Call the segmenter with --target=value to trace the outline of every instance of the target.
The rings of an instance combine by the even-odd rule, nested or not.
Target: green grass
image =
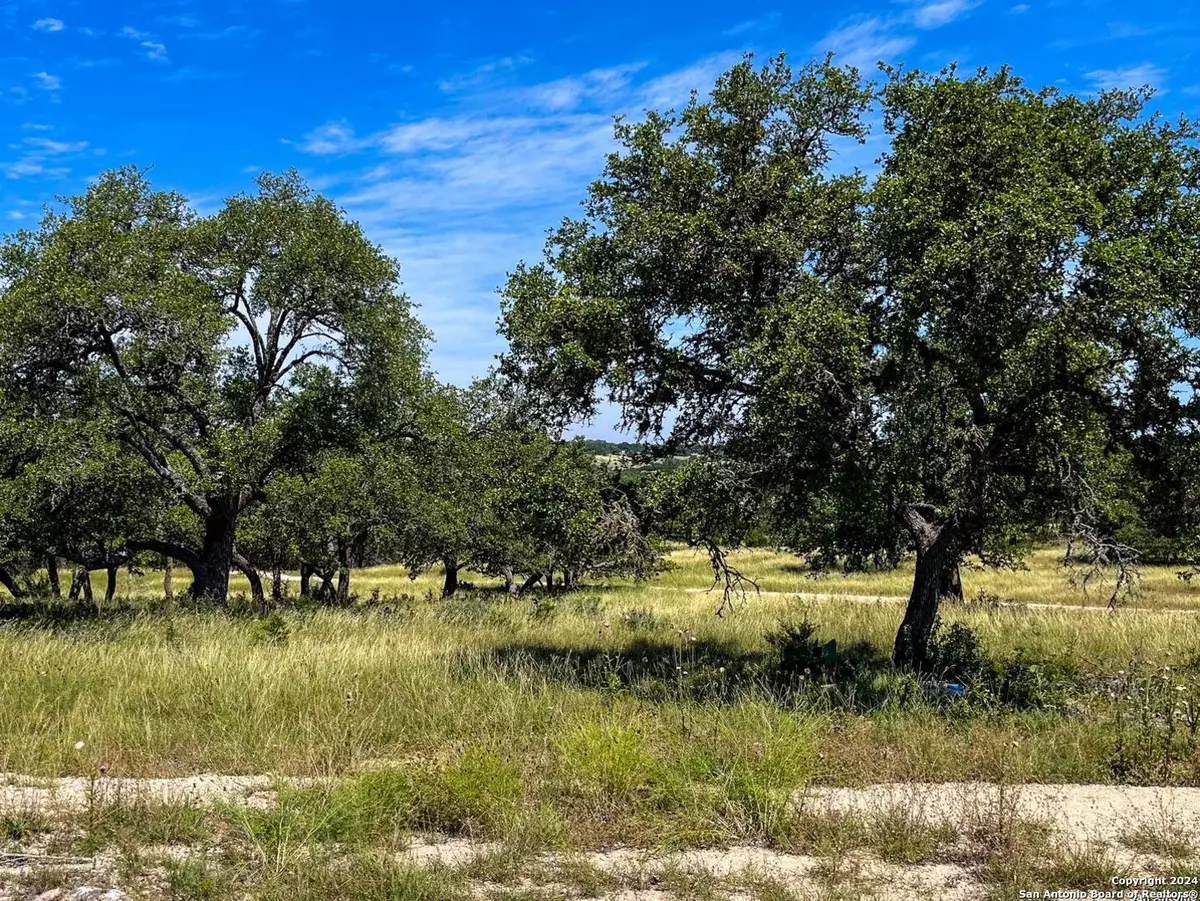
[[[535,786],[567,766],[576,781],[571,795],[579,806],[620,806],[632,795],[671,793],[662,764],[724,771],[746,810],[767,803],[778,771],[835,784],[898,779],[960,779],[1015,770],[1029,778],[1056,781],[1193,781],[1194,763],[1176,755],[1160,774],[1136,771],[1152,749],[1115,746],[1117,721],[1127,722],[1131,741],[1144,710],[1126,704],[1137,692],[1108,696],[1117,671],[1155,673],[1172,666],[1187,691],[1168,700],[1200,703],[1194,670],[1186,669],[1200,647],[1200,616],[1126,610],[1114,616],[1068,610],[947,608],[944,619],[971,627],[992,659],[1020,662],[1024,689],[1047,702],[1037,709],[994,708],[982,713],[921,702],[915,681],[882,668],[849,684],[807,686],[798,696],[775,685],[768,637],[781,623],[809,620],[844,649],[861,642],[877,657],[886,657],[900,612],[896,605],[775,596],[753,597],[723,620],[714,617],[714,597],[685,589],[705,586],[704,573],[685,551],[661,582],[590,589],[543,604],[491,594],[468,594],[445,602],[418,592],[436,573],[417,580],[417,594],[351,610],[285,610],[266,620],[159,608],[87,621],[6,621],[1,627],[0,769],[38,775],[87,774],[106,764],[114,775],[171,775],[205,772],[325,775],[354,771],[381,761],[446,761],[466,752],[514,761],[516,782]],[[358,584],[394,585],[387,569],[363,574]],[[1116,752],[1134,757],[1125,776],[1110,770]],[[742,565],[750,572],[766,558],[750,551]],[[768,747],[763,760],[747,759],[745,748]]]
[[[483,590],[440,601],[436,571],[415,580],[389,566],[355,574],[360,603],[346,610],[288,605],[266,618],[161,603],[152,575],[129,581],[116,609],[97,619],[47,614],[0,620],[0,771],[42,776],[171,776],[210,772],[278,776],[278,803],[265,809],[152,804],[143,799],[97,796],[66,832],[47,838],[48,822],[36,811],[6,811],[0,822],[0,845],[41,844],[72,854],[118,849],[133,871],[146,848],[224,848],[216,857],[193,853],[161,863],[161,882],[170,898],[335,898],[354,885],[354,898],[466,898],[471,880],[500,884],[507,897],[541,897],[529,881],[608,891],[637,879],[600,871],[576,853],[598,847],[682,848],[749,843],[822,858],[821,897],[857,897],[867,890],[846,876],[859,852],[899,866],[945,859],[969,846],[996,898],[1044,876],[1090,886],[1115,866],[1102,850],[1083,848],[1048,857],[1025,852],[1037,842],[1001,816],[963,835],[898,808],[860,817],[806,813],[791,802],[806,785],[965,780],[1199,784],[1200,620],[1190,613],[1128,608],[1113,616],[1088,610],[965,606],[945,609],[944,623],[962,623],[977,635],[992,676],[972,685],[969,701],[955,702],[885,662],[902,608],[848,598],[763,594],[718,620],[702,557],[677,550],[669,570],[653,584],[594,585],[573,594],[515,599]],[[737,563],[772,592],[793,588],[876,597],[904,591],[904,572],[810,580],[781,554],[740,553]],[[415,832],[434,832],[502,845],[461,871],[416,870],[395,861]],[[1074,597],[1050,551],[1038,551],[1024,574],[963,574],[968,584],[1016,597],[1045,584],[1029,601],[1055,603]],[[1179,859],[1194,849],[1162,824],[1131,829],[1126,846]],[[1192,606],[1200,590],[1168,579],[1155,574],[1150,607]],[[771,636],[807,620],[817,626],[811,644],[786,658]],[[653,877],[683,898],[703,881],[683,871]],[[783,899],[788,888],[764,878],[751,896]],[[551,851],[560,862],[550,873],[542,857]]]

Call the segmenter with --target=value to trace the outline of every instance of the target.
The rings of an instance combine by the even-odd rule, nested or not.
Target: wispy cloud
[[[159,16],[156,21],[166,25],[182,28],[194,28],[200,26],[200,19],[196,16],[192,14],[177,14],[175,15],[169,15]]]
[[[18,153],[14,159],[0,164],[0,169],[8,179],[20,179],[38,177],[63,177],[70,173],[70,167],[64,164],[67,159],[85,153],[90,148],[87,141],[60,141],[38,136],[29,136],[18,142],[9,145],[9,149]]]
[[[870,70],[880,61],[892,62],[916,45],[919,32],[940,28],[949,24],[979,6],[982,0],[932,0],[909,6],[903,13],[889,16],[874,16],[847,20],[817,43],[813,49],[818,52],[833,52],[836,62],[863,70]]]
[[[137,29],[131,26],[125,26],[119,32],[121,36],[137,42],[144,53],[146,58],[155,62],[169,62],[169,57],[165,44],[155,38],[151,33]]]
[[[451,93],[481,88],[494,82],[497,78],[533,62],[532,58],[523,55],[513,56],[509,55],[484,62],[467,72],[458,74],[441,80],[438,85],[444,92]]]
[[[534,106],[551,111],[574,109],[587,101],[610,102],[628,87],[633,74],[643,68],[643,62],[594,70],[584,74],[560,79],[534,86],[525,91],[524,95]]]
[[[59,32],[63,30],[65,25],[62,20],[57,18],[48,17],[36,20],[31,27],[36,30],[47,32]]]
[[[32,77],[38,87],[45,91],[52,92],[58,91],[61,87],[61,79],[57,76],[44,71],[34,73]]]
[[[639,115],[647,107],[683,106],[692,91],[710,88],[716,75],[741,56],[732,52],[709,57],[679,69],[654,74],[639,61],[521,85],[512,84],[516,60],[454,81],[456,112],[396,122],[385,128],[360,132],[347,120],[332,119],[295,142],[304,151],[327,160],[342,157],[348,164],[326,186],[388,251],[401,259],[405,284],[437,339],[432,360],[442,377],[461,384],[482,373],[502,346],[489,325],[498,314],[495,290],[518,260],[538,257],[546,228],[574,210],[614,147],[612,116],[619,114]]]
[[[727,29],[722,33],[726,36],[733,36],[769,30],[777,26],[781,17],[778,12],[771,12],[761,16],[742,21]]]
[[[897,32],[894,23],[875,17],[846,24],[829,34],[817,45],[816,49],[823,52],[833,52],[836,62],[863,70],[872,68],[880,60],[893,60],[911,48],[915,43],[915,37]]]
[[[352,128],[344,122],[332,122],[321,125],[309,132],[299,144],[304,152],[321,156],[346,154],[362,148],[365,144],[357,139]]]
[[[1160,91],[1168,73],[1160,67],[1150,62],[1113,69],[1099,69],[1090,71],[1085,76],[1095,89],[1102,90],[1138,88],[1147,85]]]
[[[954,21],[978,5],[978,0],[933,0],[933,2],[922,4],[914,8],[912,15],[913,24],[919,29],[932,29],[942,27]]]

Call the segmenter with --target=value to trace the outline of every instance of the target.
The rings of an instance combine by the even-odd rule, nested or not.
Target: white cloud
[[[934,29],[949,24],[978,5],[977,0],[934,0],[916,7],[912,12],[913,25],[921,29]]]
[[[686,104],[693,90],[703,91],[710,88],[717,77],[737,62],[743,54],[730,51],[712,55],[682,69],[659,76],[647,82],[638,89],[636,101],[638,111],[645,107],[676,106]]]
[[[712,56],[685,68],[649,77],[642,63],[613,66],[524,86],[505,86],[509,69],[495,68],[469,86],[457,81],[458,113],[399,122],[374,132],[360,133],[348,122],[336,119],[319,126],[297,143],[306,152],[320,156],[358,153],[362,162],[325,186],[385,249],[400,259],[405,286],[436,337],[431,361],[442,377],[461,385],[484,373],[503,343],[491,328],[498,314],[497,288],[520,259],[538,259],[547,228],[577,210],[589,183],[603,172],[606,154],[615,149],[611,116],[624,113],[636,116],[645,108],[686,104],[690,91],[710,89],[717,74],[739,58],[737,53]]]
[[[895,32],[893,22],[873,17],[845,25],[826,36],[817,46],[818,51],[834,53],[836,63],[853,66],[861,70],[871,70],[879,60],[892,61],[915,45],[915,38]]]
[[[62,177],[68,175],[71,169],[63,164],[61,158],[74,156],[86,152],[90,145],[85,141],[58,141],[36,136],[25,137],[21,142],[9,145],[10,149],[18,151],[19,155],[16,159],[9,162],[0,163],[0,169],[8,179],[19,179],[33,177]]]
[[[124,26],[119,33],[122,36],[138,42],[144,52],[147,59],[157,62],[170,62],[165,44],[155,39],[151,33],[129,26]]]
[[[588,101],[608,102],[628,87],[632,75],[644,67],[643,62],[593,70],[582,75],[564,78],[534,86],[524,93],[528,101],[539,108],[553,111],[573,109]]]
[[[348,153],[364,146],[355,137],[352,129],[344,123],[327,123],[316,128],[306,136],[300,146],[304,152],[317,155],[332,155]]]
[[[59,32],[63,30],[65,26],[64,22],[60,19],[48,17],[36,20],[33,24],[31,28],[46,32]]]
[[[778,12],[771,12],[762,16],[743,21],[722,32],[726,36],[734,36],[751,32],[756,32],[774,29],[778,24],[781,17]]]
[[[833,52],[837,63],[852,66],[864,71],[872,70],[879,61],[896,62],[898,57],[914,47],[917,41],[916,32],[940,28],[954,21],[979,5],[983,0],[932,0],[911,6],[901,14],[886,17],[876,16],[848,20],[817,43],[813,49],[818,52]]]
[[[1095,89],[1100,90],[1139,88],[1145,85],[1158,89],[1165,80],[1166,72],[1159,66],[1149,63],[1112,69],[1098,69],[1089,72],[1085,75]]]
[[[505,74],[513,71],[532,62],[532,58],[525,56],[506,56],[482,63],[469,72],[441,80],[438,85],[442,91],[449,93],[464,91],[485,86]]]
[[[43,71],[32,74],[32,77],[40,88],[47,91],[57,91],[61,86],[61,79],[57,76]]]
[[[23,144],[36,149],[44,153],[57,155],[61,154],[82,152],[90,145],[85,141],[66,142],[34,137],[24,138]]]
[[[159,16],[157,21],[167,25],[184,28],[192,28],[200,26],[200,21],[197,16],[190,14],[173,15]]]
[[[141,46],[146,52],[147,58],[153,61],[169,62],[166,46],[159,42],[151,41],[142,41]]]
[[[1010,7],[1010,12],[1017,14],[1022,14],[1026,12],[1030,9],[1029,5],[1024,3],[1020,3]]]

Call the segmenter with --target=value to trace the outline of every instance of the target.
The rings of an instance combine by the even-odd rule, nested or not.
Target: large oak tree
[[[193,540],[170,541],[157,534],[129,534],[123,543],[130,551],[149,550],[169,555],[190,567],[196,596],[226,597],[231,564],[249,568],[234,546],[238,520],[275,473],[305,468],[316,456],[366,430],[389,440],[411,435],[417,427],[419,399],[428,379],[423,370],[423,332],[398,288],[398,267],[328,200],[312,193],[297,175],[262,176],[256,193],[234,196],[214,216],[198,216],[178,194],[155,191],[139,170],[125,169],[104,174],[84,195],[66,200],[63,211],[48,215],[38,230],[16,234],[0,250],[0,370],[5,385],[34,418],[87,422],[153,476],[167,500],[190,511]],[[142,504],[141,497],[123,497],[117,503]]]
[[[1193,127],[1147,115],[1145,92],[1108,92],[1089,98],[1026,89],[1010,72],[937,75],[892,71],[874,96],[853,71],[818,62],[793,72],[780,57],[759,70],[746,59],[680,112],[655,112],[615,128],[619,147],[587,194],[584,217],[565,221],[549,238],[545,262],[517,268],[504,291],[502,328],[511,345],[504,365],[561,421],[588,414],[607,396],[637,433],[717,446],[794,540],[848,565],[894,549],[901,534],[918,559],[912,592],[893,654],[901,665],[923,664],[941,600],[966,554],[1003,564],[1038,530],[1056,523],[1092,541],[1094,555],[1134,553],[1112,539],[1138,504],[1136,473],[1147,439],[1193,428],[1200,308],[1200,175]],[[865,134],[864,114],[875,104],[890,140],[875,178],[836,169],[836,148]]]

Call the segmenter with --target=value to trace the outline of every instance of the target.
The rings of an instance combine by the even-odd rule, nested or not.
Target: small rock
[[[54,888],[37,895],[34,899],[34,901],[59,901],[63,894],[63,890],[59,888]]]

